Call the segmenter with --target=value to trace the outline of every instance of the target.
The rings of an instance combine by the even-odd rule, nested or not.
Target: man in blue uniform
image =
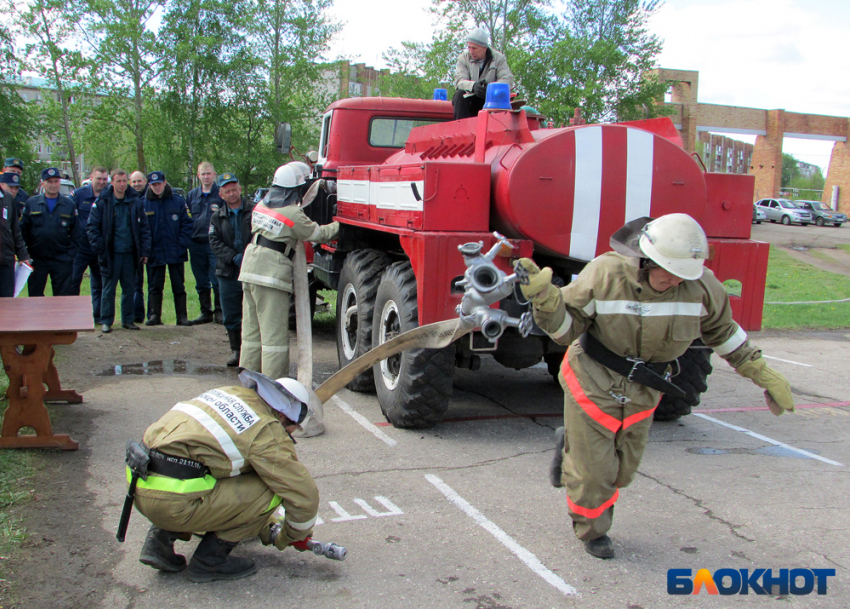
[[[134,303],[134,321],[138,324],[145,321],[145,291],[144,287],[145,279],[144,267],[140,267],[135,276]],[[146,175],[140,171],[135,171],[129,175],[129,180],[130,188],[135,191],[139,198],[144,202],[148,184]]]
[[[187,249],[190,242],[193,224],[188,214],[186,203],[182,196],[173,193],[172,187],[167,183],[163,172],[155,171],[147,175],[148,187],[144,195],[145,209],[151,230],[152,244],[151,255],[147,264],[148,294],[148,313],[145,325],[150,326],[161,325],[163,295],[166,267],[170,278],[176,314],[177,325],[186,326],[192,325],[187,316],[187,299],[184,284],[184,264],[188,259]]]
[[[60,186],[60,171],[56,168],[43,169],[41,176],[44,193],[30,197],[25,205],[21,221],[21,232],[27,248],[33,260],[33,271],[28,280],[29,296],[34,297],[44,296],[44,291],[49,275],[54,296],[72,295],[72,277],[74,260],[84,238],[83,226],[78,217],[76,206],[70,198],[59,194]]]
[[[72,278],[72,295],[80,295],[82,281],[85,270],[89,269],[93,318],[96,325],[100,323],[100,313],[102,289],[102,279],[99,262],[96,255],[93,251],[87,237],[81,241],[81,246],[74,260]],[[71,197],[76,204],[78,215],[84,231],[87,225],[91,209],[98,196],[108,184],[108,170],[101,166],[96,166],[90,172],[90,184],[75,190]]]
[[[191,268],[196,281],[196,290],[199,296],[201,311],[199,317],[193,320],[193,324],[202,324],[214,321],[219,324],[223,323],[218,282],[216,275],[216,257],[211,249],[209,241],[210,218],[223,204],[218,187],[215,183],[216,174],[212,164],[208,162],[202,162],[198,168],[198,175],[201,185],[188,193],[187,202],[193,223],[192,241],[189,248]],[[210,290],[214,292],[215,310],[213,307]]]
[[[146,264],[151,251],[151,234],[143,203],[134,190],[128,188],[128,175],[123,169],[113,169],[112,174],[112,184],[103,190],[92,208],[87,226],[89,239],[93,251],[98,255],[104,284],[101,302],[101,332],[109,333],[115,317],[115,302],[116,288],[120,281],[122,291],[121,304],[122,328],[133,330],[140,329],[134,323],[133,297],[135,272],[138,266]]]
[[[23,171],[24,163],[20,158],[13,157],[5,159],[4,168],[4,173],[12,173],[21,176]],[[24,206],[29,197],[28,193],[22,188],[20,188],[15,196],[15,200],[18,206],[18,213],[21,214]]]

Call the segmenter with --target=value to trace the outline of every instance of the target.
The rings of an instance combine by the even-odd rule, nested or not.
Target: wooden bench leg
[[[0,448],[60,448],[64,450],[77,450],[78,443],[65,434],[53,435],[48,412],[44,404],[45,392],[42,378],[52,360],[52,346],[45,344],[39,344],[25,350],[25,354],[19,354],[14,346],[4,345],[0,346],[0,352],[9,381],[9,386],[6,394],[10,404],[5,412],[0,439]],[[32,427],[36,432],[36,436],[19,436],[19,430],[24,427]]]

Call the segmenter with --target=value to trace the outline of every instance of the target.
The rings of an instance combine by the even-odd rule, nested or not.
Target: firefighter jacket
[[[488,84],[493,82],[508,83],[511,89],[514,87],[514,77],[503,54],[488,48],[483,62],[477,62],[473,61],[468,51],[463,51],[458,58],[455,70],[454,84],[457,89],[472,92],[474,84],[483,77]],[[483,65],[485,67],[484,74],[479,73]]]
[[[71,196],[76,205],[79,218],[85,231],[91,210],[97,198],[90,184],[75,190]],[[81,245],[80,252],[87,255],[92,254],[91,246],[87,237]]]
[[[209,228],[212,215],[222,207],[226,205],[219,195],[219,187],[215,184],[213,184],[209,193],[204,193],[201,186],[196,187],[189,192],[187,196],[187,203],[190,215],[193,222],[193,228],[191,237],[193,241],[203,244],[207,244],[209,240]]]
[[[79,220],[75,203],[68,197],[59,194],[57,203],[52,212],[48,209],[45,196],[42,194],[31,197],[25,205],[20,225],[22,235],[31,256],[36,260],[52,260],[72,262],[85,237],[84,227]]]
[[[87,228],[89,240],[94,254],[98,255],[101,269],[105,278],[111,276],[111,268],[114,255],[114,217],[115,199],[112,185],[108,185],[102,192],[91,209]],[[133,250],[136,266],[141,269],[140,259],[150,257],[151,249],[151,233],[149,223],[145,214],[144,204],[135,191],[128,187],[125,193],[125,199],[129,207],[133,245]]]
[[[151,187],[145,191],[144,200],[145,212],[150,226],[151,236],[151,254],[147,263],[152,266],[162,266],[168,264],[179,264],[188,261],[188,249],[191,239],[193,224],[189,216],[186,202],[182,196],[173,193],[171,185],[166,183],[161,196],[157,196]]]
[[[216,256],[216,275],[228,279],[238,279],[240,267],[234,260],[240,254],[244,255],[245,249],[250,242],[252,234],[252,214],[256,204],[250,199],[243,197],[241,214],[239,218],[242,240],[242,247],[238,251],[235,246],[235,235],[228,205],[224,203],[213,215],[210,222],[209,237],[211,250]]]
[[[680,285],[661,292],[655,291],[646,279],[642,280],[637,258],[630,258],[610,251],[594,259],[582,270],[577,279],[559,291],[553,313],[535,309],[534,316],[536,323],[559,344],[571,344],[567,355],[568,367],[574,371],[579,383],[589,393],[594,384],[603,390],[621,379],[620,375],[606,368],[586,355],[577,340],[582,333],[589,332],[617,355],[649,362],[669,362],[681,356],[695,339],[700,338],[719,355],[736,368],[746,361],[759,358],[762,352],[750,344],[746,332],[733,320],[730,302],[724,287],[709,269],[705,269],[701,279],[683,281]],[[650,399],[655,401],[661,394],[652,390]]]
[[[187,458],[201,463],[209,469],[209,474],[203,478],[180,480],[152,474],[138,483],[137,494],[147,497],[181,492],[190,500],[208,495],[218,480],[254,472],[281,501],[285,510],[284,526],[290,538],[301,539],[309,535],[317,517],[319,502],[318,489],[306,467],[298,460],[293,442],[269,405],[252,389],[233,386],[210,390],[192,400],[179,403],[145,431],[144,442],[148,447],[178,458]]]
[[[30,257],[25,246],[20,227],[16,200],[9,194],[0,190],[0,228],[0,266],[13,266],[17,256],[17,260],[28,260]]]
[[[298,241],[306,241],[324,243],[335,239],[338,233],[338,222],[322,226],[309,219],[300,206],[294,204],[272,209],[266,206],[264,202],[256,205],[252,214],[252,241],[246,248],[239,277],[240,281],[272,288],[293,293],[292,281],[293,271],[292,254]],[[283,253],[257,243],[259,236],[286,245]]]

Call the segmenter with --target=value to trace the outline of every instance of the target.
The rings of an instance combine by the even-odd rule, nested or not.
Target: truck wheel
[[[685,353],[678,359],[681,370],[679,374],[671,380],[688,394],[685,398],[680,399],[664,395],[654,413],[654,421],[672,421],[691,413],[693,407],[699,406],[701,394],[707,390],[707,378],[711,373],[713,368],[710,361],[712,350],[706,347],[702,341],[697,339]]]
[[[390,258],[382,252],[375,250],[358,250],[348,255],[345,260],[339,278],[336,315],[338,360],[340,369],[371,349],[375,297],[382,272],[390,263]],[[374,387],[371,368],[346,385],[349,390],[361,392],[369,391]]]
[[[454,345],[440,349],[410,349],[380,362],[373,367],[375,385],[378,399],[385,417],[394,426],[400,428],[416,428],[429,427],[442,420],[453,389]],[[372,330],[372,344],[379,345],[399,334],[418,327],[418,312],[416,279],[408,260],[391,264],[383,274],[377,293],[374,310],[375,314]]]

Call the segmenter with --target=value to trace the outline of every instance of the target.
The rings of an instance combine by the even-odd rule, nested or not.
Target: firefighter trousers
[[[285,291],[255,284],[243,282],[242,343],[240,358],[240,367],[259,372],[273,379],[289,376],[289,311],[291,294]]]
[[[568,353],[563,362],[559,379],[565,392],[564,416],[565,430],[565,444],[562,468],[562,482],[566,488],[568,509],[576,536],[583,541],[593,540],[607,533],[612,526],[614,505],[619,497],[619,489],[628,486],[636,473],[646,446],[653,413],[658,403],[659,393],[634,383],[594,362],[590,362],[589,371],[580,369],[586,353],[580,358],[570,358]],[[577,376],[574,367],[580,370]]]
[[[136,493],[135,507],[157,527],[166,531],[195,533],[214,532],[221,539],[232,543],[259,536],[270,524],[276,521],[275,512],[280,500],[254,472],[218,480],[209,492],[186,494],[139,488]]]

